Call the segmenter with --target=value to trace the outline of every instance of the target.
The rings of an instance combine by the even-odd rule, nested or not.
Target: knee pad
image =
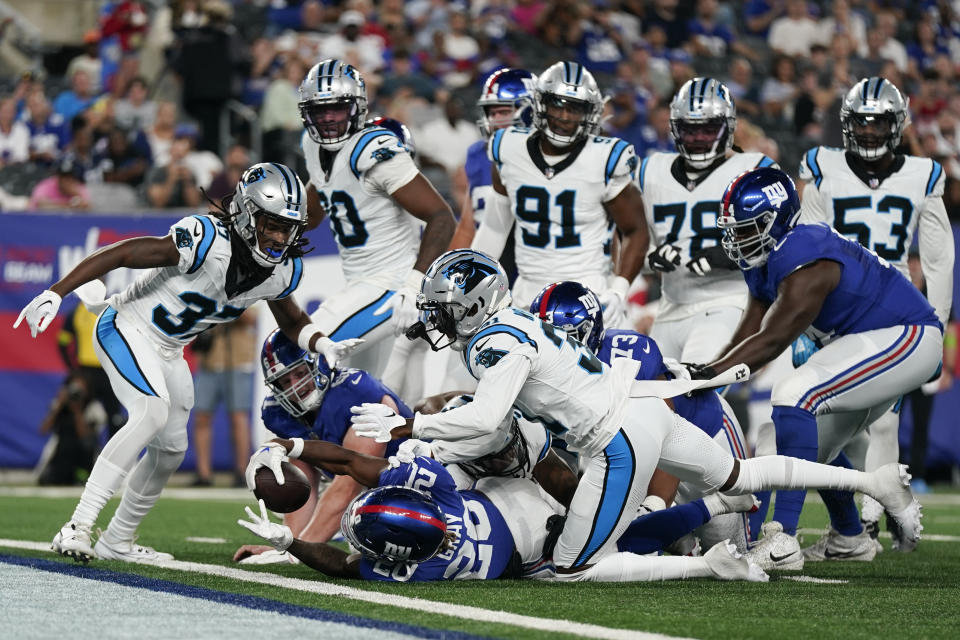
[[[151,439],[161,432],[167,422],[170,409],[169,401],[156,396],[143,396],[136,401],[132,407],[128,407],[129,417],[127,424],[143,425],[142,428],[149,431]]]

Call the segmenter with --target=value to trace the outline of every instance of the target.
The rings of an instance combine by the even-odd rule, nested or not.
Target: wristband
[[[322,332],[318,326],[312,323],[310,323],[303,328],[298,335],[297,342],[298,346],[307,351],[311,351],[309,344],[314,335]]]
[[[618,275],[615,275],[610,278],[608,285],[608,289],[620,295],[625,300],[630,287],[630,281],[623,277]]]
[[[293,459],[298,459],[303,452],[304,448],[304,439],[297,437],[290,439],[293,444],[292,448],[287,453],[288,458]]]

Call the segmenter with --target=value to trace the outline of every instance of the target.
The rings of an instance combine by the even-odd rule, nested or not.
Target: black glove
[[[718,372],[710,366],[704,364],[686,363],[681,363],[688,371],[692,380],[704,380],[711,379],[717,376]]]
[[[672,272],[680,265],[681,259],[680,249],[672,244],[665,243],[658,246],[649,256],[649,263],[651,268],[656,271],[665,272]]]
[[[685,264],[686,269],[699,276],[704,276],[716,269],[734,270],[739,268],[738,264],[729,258],[721,246],[715,246],[700,250],[693,254],[692,259]]]

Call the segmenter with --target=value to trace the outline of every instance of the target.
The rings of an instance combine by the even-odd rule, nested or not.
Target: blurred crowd
[[[726,81],[736,100],[739,117],[735,143],[745,150],[761,150],[794,174],[802,151],[817,144],[840,146],[839,104],[844,93],[862,76],[883,75],[909,96],[912,122],[904,138],[905,152],[939,159],[949,176],[945,202],[952,219],[960,220],[960,1],[954,0],[519,0],[345,0],[200,0],[105,1],[98,21],[77,45],[45,54],[23,73],[0,76],[0,136],[0,209],[110,209],[200,207],[202,187],[214,199],[231,191],[243,167],[260,159],[302,167],[297,88],[308,68],[321,58],[339,57],[361,69],[367,81],[372,113],[402,120],[413,130],[419,161],[449,198],[459,205],[465,149],[479,137],[474,104],[485,76],[503,66],[523,67],[537,73],[561,58],[579,61],[593,72],[608,98],[604,129],[633,143],[641,156],[674,148],[669,132],[669,101],[675,90],[694,75],[710,75]]]

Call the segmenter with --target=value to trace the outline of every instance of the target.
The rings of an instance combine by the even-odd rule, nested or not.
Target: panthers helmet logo
[[[255,183],[266,178],[266,175],[263,168],[258,166],[250,170],[243,178],[243,182],[248,185]]]
[[[444,276],[465,293],[468,293],[481,283],[484,279],[497,274],[495,267],[477,262],[471,259],[463,259],[452,264],[443,271]]]

